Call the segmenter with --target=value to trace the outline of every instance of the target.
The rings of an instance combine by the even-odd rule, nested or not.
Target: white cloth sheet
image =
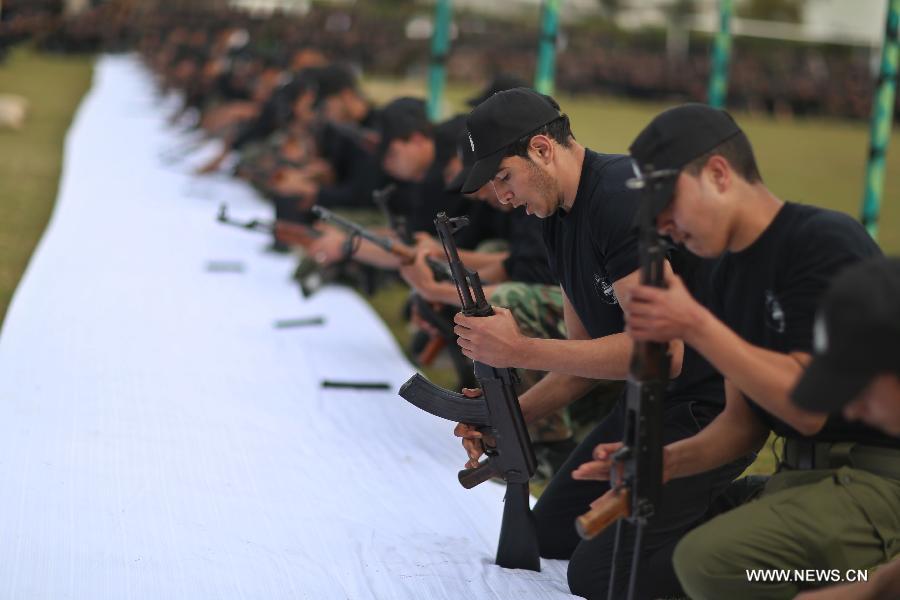
[[[104,57],[97,62],[93,85],[68,134],[60,192],[52,220],[16,294],[0,337],[0,599],[401,598],[569,599],[563,561],[544,561],[541,574],[493,566],[504,488],[490,482],[467,492],[455,480],[465,456],[448,423],[417,410],[394,393],[413,371],[378,317],[352,291],[330,286],[306,301],[290,278],[293,259],[265,252],[266,236],[216,224],[218,203],[227,201],[235,217],[267,217],[271,213],[252,190],[224,176],[193,177],[189,170],[216,149],[207,147],[174,165],[160,158],[186,141],[164,122],[172,106],[155,99],[150,78],[134,57]],[[390,381],[390,393],[319,389],[321,379]],[[276,329],[275,320],[324,315],[325,326]],[[241,263],[242,271],[209,271],[209,262]]]

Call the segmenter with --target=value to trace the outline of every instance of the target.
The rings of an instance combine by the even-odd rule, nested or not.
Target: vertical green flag
[[[449,50],[450,30],[452,18],[452,7],[451,0],[437,0],[436,5],[431,48],[431,56],[429,72],[429,91],[427,108],[429,117],[434,123],[441,119],[441,107],[443,100],[446,74],[445,69],[447,55]]]
[[[888,6],[880,72],[872,110],[869,153],[866,176],[866,184],[861,217],[862,222],[872,237],[877,239],[878,229],[878,221],[883,193],[885,170],[885,157],[889,143],[892,125],[898,73],[898,21],[900,21],[900,0],[888,0]]]
[[[731,45],[731,30],[730,26],[733,4],[732,0],[719,0],[719,30],[716,34],[713,47],[708,94],[708,104],[716,108],[725,108],[728,86],[728,75]]]
[[[560,0],[543,0],[542,9],[542,22],[534,85],[536,90],[544,94],[550,95],[554,94],[555,72],[555,60],[558,29]]]

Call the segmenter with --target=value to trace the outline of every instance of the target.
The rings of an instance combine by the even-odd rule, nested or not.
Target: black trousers
[[[591,459],[593,449],[597,444],[622,441],[625,405],[623,396],[612,413],[591,432],[575,450],[548,486],[534,508],[542,558],[569,559],[568,580],[571,592],[591,600],[606,598],[611,574],[616,526],[612,526],[592,540],[581,540],[574,527],[575,518],[589,509],[589,504],[610,489],[608,482],[578,481],[571,478],[571,471]],[[685,534],[705,521],[714,500],[749,464],[749,459],[743,459],[719,469],[696,476],[671,481],[664,488],[659,509],[644,528],[639,560],[635,598],[652,599],[683,595],[672,565],[672,556],[676,544]],[[667,407],[664,414],[664,443],[669,443],[695,435],[718,414],[719,408],[700,401],[684,401]],[[625,598],[631,569],[635,533],[633,525],[623,523],[618,555],[615,562],[615,598]]]

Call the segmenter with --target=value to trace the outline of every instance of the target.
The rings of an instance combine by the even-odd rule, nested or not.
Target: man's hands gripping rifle
[[[353,254],[354,249],[359,240],[364,239],[385,251],[398,257],[403,264],[412,263],[416,257],[415,249],[391,237],[379,235],[319,205],[315,205],[311,209],[314,215],[320,219],[328,222],[344,230],[348,235],[345,241],[345,255],[349,257]],[[436,277],[449,279],[451,274],[448,266],[442,262],[429,258],[428,263],[433,270]]]
[[[494,443],[485,445],[486,459],[476,466],[459,472],[458,479],[463,486],[469,489],[493,477],[499,477],[507,483],[507,491],[496,563],[502,567],[540,570],[536,528],[529,504],[528,482],[535,469],[535,458],[515,390],[516,377],[512,369],[498,369],[476,361],[474,365],[475,376],[482,391],[482,398],[474,398],[439,388],[417,373],[401,387],[400,396],[421,409],[442,418],[476,427],[486,440]],[[466,218],[451,219],[441,212],[434,221],[446,254],[452,277],[458,291],[463,313],[469,316],[482,317],[492,315],[493,311],[486,299],[478,274],[466,268],[459,256],[452,234],[468,222]]]

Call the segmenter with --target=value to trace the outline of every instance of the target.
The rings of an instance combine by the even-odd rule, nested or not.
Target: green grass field
[[[50,215],[57,193],[61,166],[64,137],[78,103],[90,85],[92,61],[85,57],[73,58],[44,55],[21,49],[12,54],[0,68],[0,93],[24,96],[29,101],[29,112],[24,128],[18,132],[0,128],[0,249],[0,323],[2,321],[15,288]]]

